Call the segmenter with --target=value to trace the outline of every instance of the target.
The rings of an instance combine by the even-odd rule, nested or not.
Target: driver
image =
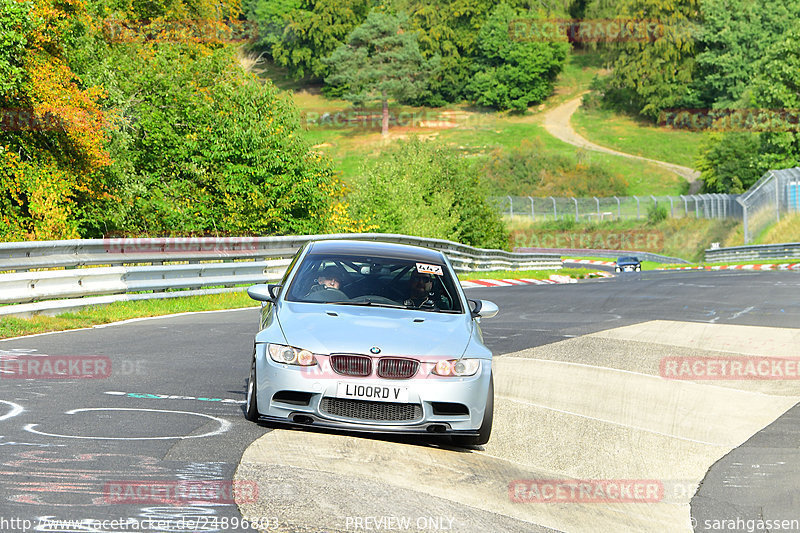
[[[317,283],[311,287],[308,294],[322,290],[331,289],[340,290],[342,277],[338,268],[334,266],[328,266],[317,277]]]
[[[404,301],[404,305],[411,307],[426,308],[450,309],[449,304],[444,296],[440,295],[436,295],[433,291],[434,280],[432,274],[423,273],[412,271],[409,281],[409,298]]]

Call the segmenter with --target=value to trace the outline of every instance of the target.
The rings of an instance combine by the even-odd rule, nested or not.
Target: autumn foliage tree
[[[3,29],[0,45],[0,72],[4,73],[0,87],[0,106],[2,114],[0,137],[0,235],[14,239],[45,239],[78,237],[78,223],[75,214],[82,199],[101,197],[107,193],[99,179],[101,169],[111,164],[104,144],[106,119],[100,105],[105,92],[99,87],[85,86],[71,69],[66,56],[71,36],[80,33],[87,19],[86,7],[82,0],[19,2],[15,0],[0,0],[0,19]]]

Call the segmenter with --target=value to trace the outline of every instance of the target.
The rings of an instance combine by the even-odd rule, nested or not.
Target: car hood
[[[283,302],[277,314],[278,321],[288,344],[322,354],[339,353],[369,354],[372,347],[379,347],[381,355],[424,356],[448,356],[459,357],[464,353],[472,333],[473,324],[469,315],[440,313],[375,307]]]

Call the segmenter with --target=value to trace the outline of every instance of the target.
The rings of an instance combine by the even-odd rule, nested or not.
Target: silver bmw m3
[[[413,246],[372,241],[325,240],[308,243],[297,252],[279,285],[256,285],[247,290],[251,297],[262,302],[261,328],[256,338],[247,390],[246,417],[250,420],[332,427],[357,431],[422,434],[449,434],[459,445],[485,445],[491,433],[493,408],[492,352],[483,345],[479,318],[495,316],[499,309],[492,302],[467,299],[447,258],[440,252]]]

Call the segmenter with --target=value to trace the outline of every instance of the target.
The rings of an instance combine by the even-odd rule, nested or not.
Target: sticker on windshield
[[[444,274],[441,266],[437,265],[426,264],[420,263],[416,263],[417,273],[433,274],[440,276]]]

